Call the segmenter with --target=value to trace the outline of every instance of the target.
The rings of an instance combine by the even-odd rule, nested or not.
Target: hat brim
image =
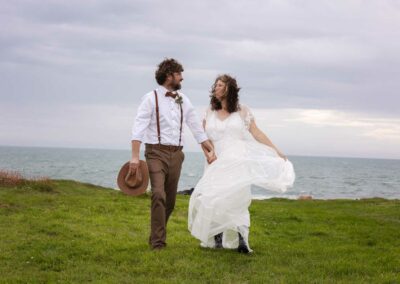
[[[149,178],[149,173],[147,165],[148,164],[144,161],[140,160],[139,163],[139,170],[141,171],[142,177],[142,183],[134,187],[130,187],[130,186],[126,184],[125,179],[129,171],[129,162],[125,163],[120,170],[118,174],[117,181],[118,186],[122,192],[123,192],[128,195],[135,196],[143,194],[146,190],[148,186]]]

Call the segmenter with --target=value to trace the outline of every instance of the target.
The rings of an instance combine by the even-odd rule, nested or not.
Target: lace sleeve
[[[208,118],[210,115],[211,111],[211,107],[209,105],[205,111],[204,110],[203,116],[201,122],[203,128],[205,131],[206,123],[206,122]]]
[[[202,119],[202,121],[206,121],[208,117],[209,116],[211,111],[211,107],[209,105],[206,110],[204,112]]]
[[[246,129],[249,129],[252,121],[254,121],[254,117],[251,111],[248,107],[244,105],[240,105],[240,113],[245,125]]]

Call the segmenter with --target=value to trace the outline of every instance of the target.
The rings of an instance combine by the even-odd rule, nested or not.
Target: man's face
[[[170,79],[170,83],[169,84],[172,90],[177,90],[181,89],[181,83],[179,82],[183,81],[183,77],[181,72],[175,72],[171,75],[167,77]]]

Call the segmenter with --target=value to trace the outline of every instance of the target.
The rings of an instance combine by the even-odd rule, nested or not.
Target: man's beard
[[[173,91],[176,91],[181,89],[181,85],[180,82],[173,82],[175,83],[171,83],[171,89],[173,89]]]

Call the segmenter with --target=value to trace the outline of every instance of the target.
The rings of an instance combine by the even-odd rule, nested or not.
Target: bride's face
[[[226,84],[220,80],[218,80],[215,85],[214,94],[216,98],[220,101],[224,99],[225,95],[226,88]]]

